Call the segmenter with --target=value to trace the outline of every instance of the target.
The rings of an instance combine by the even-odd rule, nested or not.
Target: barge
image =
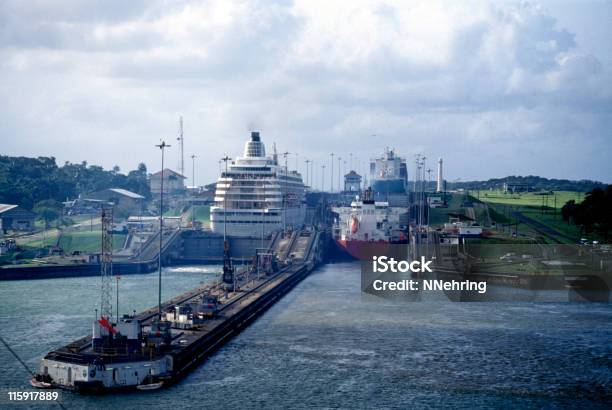
[[[309,274],[322,258],[324,233],[311,230],[288,236],[283,245],[291,249],[292,258],[277,260],[278,250],[272,249],[256,254],[252,266],[235,273],[228,257],[221,280],[214,284],[202,286],[165,302],[159,306],[134,315],[125,315],[114,322],[105,317],[95,318],[92,334],[49,353],[42,359],[37,373],[32,380],[32,385],[66,389],[86,393],[102,393],[127,389],[150,390],[167,386],[181,379],[195,366],[249,324]],[[284,241],[278,240],[277,245],[282,246]]]

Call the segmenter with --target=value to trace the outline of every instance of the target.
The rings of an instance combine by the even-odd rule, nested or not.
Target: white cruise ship
[[[254,237],[287,227],[302,225],[306,216],[305,189],[301,175],[295,171],[288,171],[284,165],[279,164],[276,152],[271,156],[266,156],[265,147],[258,132],[252,132],[250,140],[246,142],[243,156],[236,159],[227,165],[227,171],[223,171],[216,185],[215,205],[211,207],[211,228],[213,232],[223,234],[225,225],[226,233],[231,236]]]

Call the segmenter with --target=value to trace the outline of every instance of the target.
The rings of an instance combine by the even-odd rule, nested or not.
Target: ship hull
[[[371,260],[373,256],[389,255],[395,249],[392,249],[394,245],[406,244],[407,241],[390,242],[386,241],[379,241],[375,242],[359,240],[343,240],[337,239],[335,242],[338,249],[343,253],[354,259],[361,260]]]

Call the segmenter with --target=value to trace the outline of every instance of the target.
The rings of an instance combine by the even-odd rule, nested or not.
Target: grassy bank
[[[93,230],[95,231],[75,232],[62,233],[58,241],[57,237],[45,238],[45,240],[35,240],[22,245],[26,248],[34,249],[51,246],[57,244],[63,249],[66,254],[71,254],[75,251],[79,251],[85,253],[98,253],[101,249],[101,230]],[[122,248],[126,238],[126,234],[113,234],[113,247],[116,251]]]
[[[196,205],[194,208],[194,216],[196,220],[203,222],[208,222],[210,219],[210,206],[208,205]]]
[[[446,194],[447,206],[446,208],[429,208],[429,221],[430,225],[442,225],[449,221],[449,214],[454,213],[465,214],[461,206],[463,197],[463,195],[457,194]]]
[[[572,237],[575,241],[569,241],[565,238],[561,237],[555,239],[565,242],[576,242],[582,235],[579,226],[569,224],[563,220],[560,212],[562,207],[567,201],[572,200],[580,202],[584,195],[583,193],[567,191],[555,191],[545,195],[532,192],[511,194],[498,191],[474,191],[470,193],[472,196],[489,205],[490,213],[492,219],[501,224],[513,223],[515,219],[511,216],[513,212],[518,212],[542,224],[556,232]],[[531,228],[528,224],[525,228]]]
[[[584,197],[584,193],[568,191],[554,191],[548,195],[544,195],[533,192],[511,194],[500,191],[494,191],[484,190],[482,191],[470,191],[470,195],[484,202],[496,204],[502,204],[506,205],[528,207],[526,206],[541,208],[543,203],[551,209],[555,208],[555,197],[556,199],[556,209],[560,209],[567,201],[572,200],[580,203]]]

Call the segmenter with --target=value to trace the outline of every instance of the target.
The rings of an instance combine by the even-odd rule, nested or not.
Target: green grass
[[[98,231],[71,232],[62,234],[59,241],[59,246],[64,250],[65,254],[71,254],[75,251],[79,251],[85,253],[98,253],[101,249],[101,231],[97,230]],[[46,238],[44,242],[41,240],[33,241],[26,244],[25,247],[34,249],[46,246],[51,246],[56,244],[57,240],[56,238]],[[113,248],[116,250],[122,249],[124,243],[126,238],[126,234],[113,234]]]
[[[551,228],[566,235],[574,237],[577,239],[581,237],[580,226],[569,224],[563,220],[559,212],[555,215],[549,213],[542,215],[541,211],[537,210],[532,210],[531,209],[523,211],[523,214],[546,225]]]
[[[49,246],[55,244],[60,231],[54,227],[44,231],[37,232],[39,233],[16,238],[17,244],[20,246],[35,248],[39,248],[43,246]]]
[[[429,208],[429,221],[431,225],[441,225],[449,221],[449,213],[464,213],[461,207],[461,205],[464,196],[460,194],[447,194],[447,198],[448,208]]]
[[[489,203],[510,205],[517,206],[533,206],[541,208],[543,199],[546,201],[546,196],[549,202],[543,202],[550,208],[554,208],[555,204],[555,196],[556,198],[556,208],[559,209],[569,200],[574,200],[577,202],[581,202],[585,194],[579,192],[565,191],[555,191],[550,195],[542,195],[534,192],[510,194],[503,193],[502,191],[492,191],[485,190],[481,191],[470,191],[470,195],[476,198],[480,199],[480,201]]]
[[[567,201],[572,200],[580,202],[584,195],[583,193],[567,191],[555,191],[549,195],[542,195],[532,192],[528,193],[506,194],[500,191],[475,191],[470,193],[489,205],[491,217],[498,223],[512,223],[511,212],[516,211],[523,213],[524,215],[537,221],[560,233],[567,235],[576,239],[586,235],[580,233],[580,227],[568,224],[561,217],[560,210]],[[534,236],[540,235],[531,229],[528,225],[523,228],[532,231]],[[558,237],[563,242],[569,242],[566,238]],[[542,205],[546,206],[542,214]]]
[[[182,209],[177,207],[166,211],[164,214],[165,217],[173,217],[180,216],[182,212]]]
[[[51,246],[55,245],[57,241],[57,237],[46,237],[44,240],[40,239],[28,242],[23,244],[24,247],[29,248],[39,248]]]
[[[511,218],[508,217],[502,213],[498,212],[493,206],[489,206],[489,214],[492,220],[499,224],[506,224],[511,222]]]
[[[210,220],[210,206],[208,205],[196,205],[194,208],[194,215],[195,219],[199,221],[206,222]]]

